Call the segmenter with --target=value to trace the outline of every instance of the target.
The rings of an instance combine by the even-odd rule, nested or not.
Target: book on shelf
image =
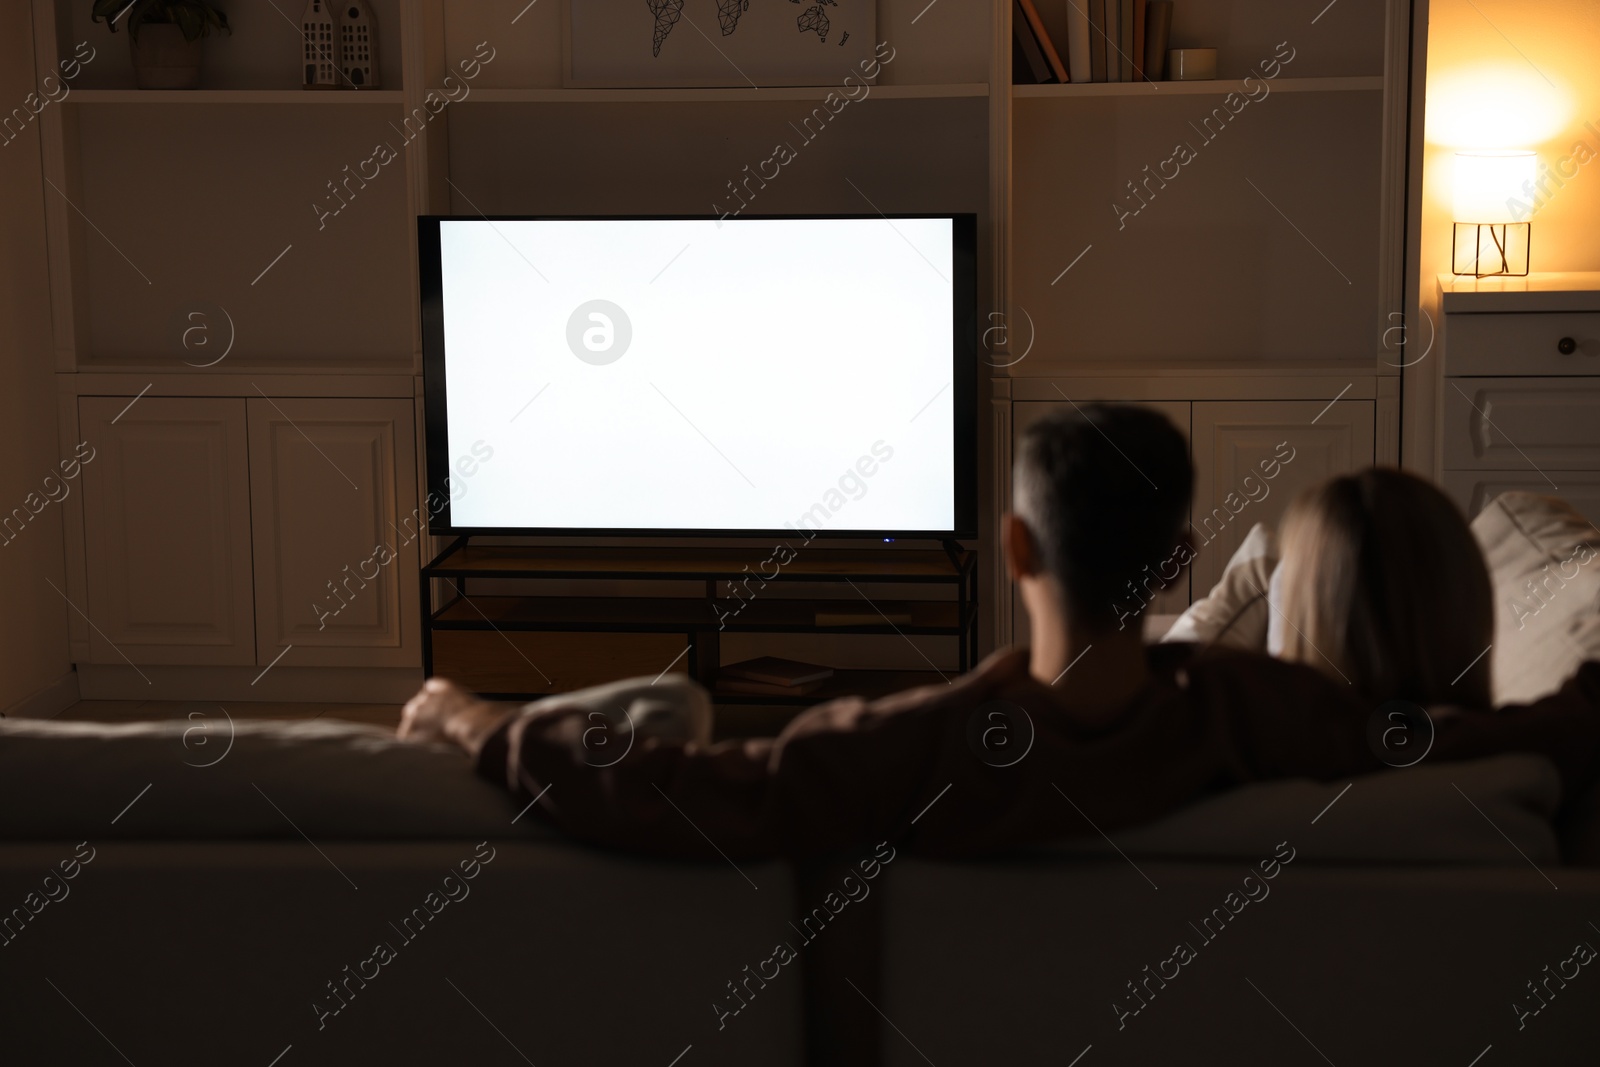
[[[1061,83],[1066,83],[1071,80],[1069,72],[1045,27],[1033,0],[1019,0],[1020,7],[1027,23],[1044,56],[1056,80]]]
[[[1173,0],[1150,0],[1145,26],[1144,67],[1145,76],[1152,81],[1159,81],[1164,78],[1173,12]]]
[[[1133,46],[1135,27],[1135,7],[1142,7],[1143,0],[1120,0],[1118,31],[1118,54],[1120,81],[1129,82],[1134,80]]]
[[[1106,50],[1107,34],[1106,11],[1107,0],[1077,0],[1088,5],[1088,17],[1090,25],[1090,43],[1091,81],[1104,83],[1107,79]]]
[[[1147,25],[1147,3],[1143,0],[1134,0],[1133,25],[1134,25],[1133,44],[1130,54],[1132,61],[1132,80],[1138,82],[1146,81],[1145,68],[1145,56]]]
[[[819,685],[833,676],[834,670],[830,667],[769,656],[764,656],[721,667],[719,673],[721,679],[792,688],[812,684]]]
[[[1121,0],[1105,0],[1105,30],[1102,43],[1105,55],[1106,82],[1120,82],[1120,60],[1118,49]]]
[[[716,688],[720,693],[736,695],[789,696],[806,696],[821,688],[825,680],[818,680],[793,686],[779,685],[723,676],[717,681]]]
[[[1021,74],[1014,73],[1014,81],[1023,84],[1048,84],[1056,81],[1055,74],[1045,56],[1042,46],[1033,32],[1022,6],[1021,0],[1013,0],[1014,55],[1019,52],[1024,62],[1020,67],[1014,60],[1014,70]]]
[[[1087,0],[1070,0],[1067,10],[1067,37],[1069,74],[1072,82],[1088,82],[1092,80],[1092,66],[1090,57],[1091,33]]]

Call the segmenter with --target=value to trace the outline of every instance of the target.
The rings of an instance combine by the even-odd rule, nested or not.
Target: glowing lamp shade
[[[1460,223],[1494,224],[1526,221],[1526,211],[1521,219],[1513,217],[1512,202],[1530,203],[1533,197],[1523,189],[1524,183],[1532,183],[1537,177],[1536,154],[1530,151],[1477,151],[1457,153],[1455,157],[1453,221]]]
[[[1531,151],[1473,150],[1455,154],[1452,269],[1455,274],[1481,277],[1526,276],[1530,270],[1531,224],[1527,220],[1535,196],[1525,188],[1537,179],[1537,156]]]

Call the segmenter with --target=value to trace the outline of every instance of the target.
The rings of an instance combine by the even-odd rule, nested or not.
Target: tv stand
[[[949,540],[937,548],[837,548],[797,539],[766,548],[485,545],[460,536],[421,570],[424,668],[496,699],[529,699],[625,677],[683,671],[708,687],[719,704],[808,706],[841,695],[879,696],[913,686],[946,682],[972,667],[977,653],[977,554]],[[956,637],[955,663],[917,645],[926,670],[842,668],[820,689],[799,696],[735,694],[719,687],[723,634],[866,635]],[[886,597],[861,587],[894,585],[923,598]],[[435,582],[445,588],[436,608]]]

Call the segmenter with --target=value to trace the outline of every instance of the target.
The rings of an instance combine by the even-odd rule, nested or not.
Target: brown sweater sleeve
[[[1593,785],[1600,776],[1600,662],[1588,661],[1555,693],[1527,705],[1511,705],[1495,711],[1442,710],[1434,712],[1436,736],[1433,758],[1448,760],[1472,759],[1508,752],[1527,752],[1545,756],[1557,765],[1563,780],[1563,807]]]
[[[1365,739],[1368,710],[1350,685],[1307,666],[1258,654],[1174,645],[1162,647],[1163,654],[1172,657],[1172,677],[1187,694],[1187,703],[1215,735],[1207,742],[1215,747],[1220,778],[1216,785],[1224,787],[1258,780],[1301,777],[1323,780],[1380,770],[1384,767]],[[1187,653],[1193,657],[1185,663],[1181,658]]]
[[[706,859],[819,855],[888,838],[905,819],[905,810],[920,793],[919,783],[929,776],[939,729],[920,694],[908,693],[872,703],[851,697],[803,712],[779,737],[705,745],[648,739],[611,767],[587,764],[580,736],[585,722],[576,710],[525,713],[513,717],[488,739],[478,757],[478,772],[508,788],[520,806],[537,800],[536,815],[572,837],[637,854]]]

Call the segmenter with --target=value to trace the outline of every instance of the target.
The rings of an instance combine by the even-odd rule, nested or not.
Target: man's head
[[[1131,601],[1127,583],[1171,560],[1188,519],[1194,476],[1185,438],[1167,418],[1152,409],[1123,405],[1090,404],[1053,416],[1031,426],[1018,441],[1013,487],[1015,514],[1008,516],[1003,536],[1012,577],[1018,582],[1036,629],[1041,611],[1064,610],[1064,622],[1093,635],[1119,629],[1119,604]]]

